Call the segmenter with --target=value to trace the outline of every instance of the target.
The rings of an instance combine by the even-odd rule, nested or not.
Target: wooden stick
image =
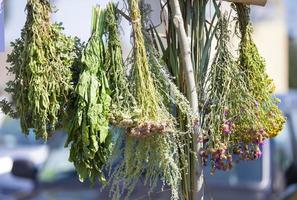
[[[199,113],[198,104],[198,97],[196,85],[192,60],[191,55],[191,48],[189,39],[186,33],[180,5],[178,0],[169,0],[169,3],[172,10],[173,19],[174,25],[177,31],[179,43],[182,55],[183,60],[183,64],[187,83],[187,96],[192,110],[194,115],[198,117]],[[203,170],[202,163],[198,154],[198,162],[193,155],[190,162],[190,175],[192,184],[191,193],[191,198],[189,199],[196,200],[203,200],[204,196],[204,189]],[[196,154],[199,152],[202,147],[201,144],[198,144],[197,140],[199,132],[199,125],[198,120],[193,123],[194,131],[191,138],[192,146],[192,152]]]
[[[267,2],[267,0],[223,0],[225,1],[237,3],[241,3],[249,5],[252,5],[265,6]]]

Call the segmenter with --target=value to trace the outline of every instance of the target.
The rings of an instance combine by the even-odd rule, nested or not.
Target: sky
[[[79,37],[84,41],[87,40],[90,33],[91,15],[92,6],[100,3],[100,5],[105,6],[107,0],[71,0],[71,4],[69,4],[69,1],[61,0],[55,0],[54,6],[55,4],[57,11],[53,16],[53,19],[56,21],[62,22],[65,28],[65,34],[75,35]],[[22,28],[25,22],[25,13],[24,11],[26,3],[26,0],[8,0],[6,8],[9,9],[9,14],[7,17],[6,22],[5,33],[7,42],[11,41],[19,37],[21,28]]]

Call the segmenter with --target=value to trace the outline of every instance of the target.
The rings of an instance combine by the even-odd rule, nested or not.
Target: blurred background
[[[210,176],[209,168],[205,168],[206,192],[206,199],[225,200],[269,200],[284,199],[297,200],[297,138],[297,0],[268,0],[266,7],[260,7],[252,6],[252,19],[254,26],[254,36],[261,53],[266,60],[268,73],[273,79],[276,85],[278,97],[282,100],[280,107],[288,119],[284,130],[279,136],[268,142],[263,147],[263,157],[256,161],[242,162],[234,167],[230,172],[217,172],[214,176]],[[108,199],[108,187],[101,192],[99,184],[93,188],[89,188],[89,183],[82,184],[78,180],[72,164],[68,162],[68,149],[64,149],[65,133],[59,132],[46,144],[40,141],[35,141],[33,135],[26,137],[21,133],[18,121],[6,117],[0,111],[0,200],[19,199],[65,200],[86,199]],[[98,4],[105,6],[107,0],[72,0],[71,4],[65,0],[54,0],[53,2],[59,11],[52,16],[55,21],[63,22],[65,29],[65,34],[78,36],[83,42],[88,39],[90,31],[91,10],[93,5]],[[20,31],[25,22],[25,9],[26,0],[3,0],[4,12],[4,26],[0,22],[5,31],[5,52],[0,52],[0,99],[7,97],[4,91],[5,83],[13,77],[8,75],[5,67],[7,55],[11,50],[9,43],[20,36]],[[169,192],[165,190],[147,194],[147,189],[140,184],[130,199],[169,199]],[[126,55],[131,46],[129,24],[123,20],[122,29],[124,51]],[[150,1],[153,10],[159,11],[159,0]],[[153,15],[154,20],[159,20],[159,14]],[[120,7],[125,6],[120,3]]]

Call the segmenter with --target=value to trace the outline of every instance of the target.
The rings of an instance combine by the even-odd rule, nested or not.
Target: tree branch
[[[198,116],[198,98],[196,85],[194,76],[193,65],[191,55],[191,51],[189,38],[187,36],[185,29],[180,7],[179,2],[178,0],[170,0],[169,3],[171,7],[174,19],[173,20],[175,26],[177,30],[179,41],[180,48],[182,52],[183,60],[185,68],[186,73],[187,85],[187,95],[195,116]]]

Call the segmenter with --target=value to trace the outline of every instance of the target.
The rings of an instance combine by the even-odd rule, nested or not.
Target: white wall
[[[261,54],[265,58],[267,66],[267,71],[270,76],[274,81],[278,93],[284,93],[288,91],[288,34],[288,30],[286,22],[285,7],[283,0],[268,0],[266,7],[252,7],[255,16],[254,23],[254,38],[257,45]]]

